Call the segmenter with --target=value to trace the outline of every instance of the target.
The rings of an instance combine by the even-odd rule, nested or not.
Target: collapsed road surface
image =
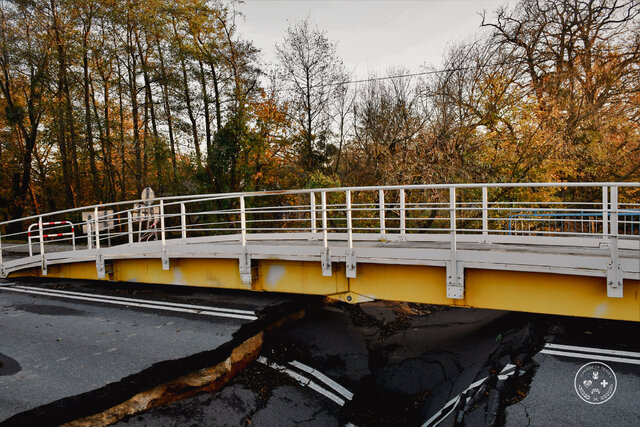
[[[189,374],[189,357],[203,355],[231,342],[243,325],[254,323],[264,311],[286,305],[295,308],[294,298],[270,294],[240,293],[186,288],[137,286],[130,284],[106,285],[95,282],[61,281],[49,282],[3,281],[0,285],[0,422],[22,424],[32,419],[58,424],[48,414],[68,412],[57,421],[67,422],[81,415],[72,413],[85,401],[92,400],[91,392],[103,390],[92,398],[106,397],[119,404],[118,396],[107,396],[122,392],[123,387],[115,387],[123,379],[131,379],[124,389],[142,392],[146,381],[150,387],[157,385],[152,377],[160,362],[165,362],[164,371]],[[105,401],[103,405],[93,403],[96,411],[108,409]],[[170,372],[161,372],[167,381],[174,379]],[[204,366],[194,365],[195,370],[206,367],[206,361]],[[165,361],[177,361],[174,365]]]
[[[164,401],[162,406],[118,420],[117,426],[238,425],[278,426],[297,425],[388,425],[443,426],[508,425],[640,425],[640,409],[636,404],[640,391],[640,343],[636,341],[640,327],[633,323],[388,302],[374,302],[354,305],[307,299],[296,301],[295,307],[312,307],[304,319],[284,325],[268,337],[257,356],[226,385]],[[60,396],[112,397],[122,390],[117,388],[98,395],[89,390],[111,380],[123,384],[122,377],[134,372],[132,383],[147,379],[150,364],[163,372],[179,369],[189,354],[203,355],[221,343],[223,348],[237,331],[255,323],[254,316],[296,300],[293,296],[254,294],[199,289],[103,284],[89,282],[19,283],[0,289],[0,332],[7,341],[0,350],[0,410],[11,420],[29,413],[42,416],[60,410],[45,402],[69,403]],[[592,396],[611,394],[605,402],[594,405],[577,394],[577,377]],[[592,372],[583,366],[596,360],[606,364],[613,374],[601,369],[598,393]],[[67,407],[78,411],[80,401],[72,400]],[[241,317],[218,316],[208,312],[235,314]]]
[[[298,322],[279,330],[266,344],[259,359],[248,367],[220,392],[196,396],[125,419],[116,424],[121,427],[132,426],[224,425],[279,426],[309,425],[313,426],[352,425],[479,426],[483,425],[536,426],[561,425],[640,425],[640,409],[636,404],[639,392],[640,356],[635,338],[640,330],[636,324],[630,323],[493,311],[378,302],[357,305],[327,304]],[[619,387],[610,400],[600,405],[593,405],[580,399],[574,389],[574,379],[582,364],[611,356],[611,349],[625,350],[624,360],[606,361],[615,371]],[[568,350],[574,355],[564,356],[548,352],[564,342],[594,347],[588,351]],[[609,350],[595,353],[595,347]]]

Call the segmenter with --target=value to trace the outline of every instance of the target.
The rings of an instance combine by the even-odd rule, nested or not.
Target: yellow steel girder
[[[518,311],[635,321],[640,321],[640,303],[638,299],[639,280],[624,280],[624,298],[607,298],[605,278],[547,273],[474,269],[465,269],[465,294],[463,299],[455,300],[446,297],[446,273],[444,267],[362,263],[358,264],[357,278],[348,279],[345,274],[344,265],[335,263],[332,277],[322,276],[320,263],[307,261],[254,260],[251,285],[244,284],[240,279],[237,259],[207,258],[171,259],[171,270],[163,270],[160,259],[127,259],[108,261],[106,280],[115,281],[165,284],[331,296],[352,303],[372,299],[376,299]],[[58,278],[98,280],[95,262],[49,265],[47,277]],[[9,277],[26,276],[41,276],[40,269],[14,273]]]

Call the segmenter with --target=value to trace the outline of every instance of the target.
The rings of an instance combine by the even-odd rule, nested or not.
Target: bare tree
[[[298,136],[301,146],[301,161],[310,172],[325,165],[330,151],[329,142],[331,118],[331,101],[343,76],[343,65],[336,53],[336,45],[328,39],[325,32],[320,31],[308,18],[288,28],[283,43],[276,46],[277,54],[290,97],[291,106],[291,118],[299,128]]]

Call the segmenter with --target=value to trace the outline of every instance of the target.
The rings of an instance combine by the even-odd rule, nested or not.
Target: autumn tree
[[[524,0],[512,10],[504,8],[498,10],[494,19],[484,18],[482,25],[493,30],[491,41],[499,45],[512,59],[509,66],[519,71],[522,84],[526,84],[541,128],[554,133],[556,137],[547,142],[555,147],[548,150],[555,163],[555,179],[592,181],[607,180],[624,180],[638,176],[639,166],[637,159],[640,142],[638,123],[628,119],[634,115],[634,106],[629,101],[629,95],[639,90],[638,67],[640,60],[640,45],[637,33],[634,29],[640,9],[640,3],[634,0],[626,1],[600,0],[578,1]]]
[[[20,218],[28,205],[27,196],[32,189],[32,174],[33,158],[41,128],[45,121],[51,104],[47,101],[46,90],[49,82],[50,62],[53,46],[49,38],[44,9],[36,2],[2,2],[0,9],[0,119],[3,125],[3,137],[0,143],[0,157],[2,164],[3,207],[8,207],[7,215]],[[11,183],[9,188],[5,187],[6,183]]]

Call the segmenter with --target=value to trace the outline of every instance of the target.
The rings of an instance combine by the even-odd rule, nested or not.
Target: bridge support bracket
[[[607,266],[607,296],[611,298],[623,298],[623,272],[620,264],[615,264],[610,262]]]
[[[463,299],[465,287],[464,286],[464,265],[460,262],[448,262],[446,265],[447,285],[446,290],[447,298],[456,299]]]
[[[349,248],[346,253],[346,278],[356,278],[357,268],[357,264],[355,250]]]
[[[332,276],[332,266],[330,249],[328,248],[324,248],[321,253],[322,276],[328,277]]]
[[[249,253],[244,249],[239,258],[239,267],[240,277],[243,284],[247,285],[251,285],[252,281],[251,262],[251,257]]]
[[[104,279],[106,276],[106,271],[104,259],[104,255],[98,252],[96,255],[96,265],[97,275],[98,279]]]
[[[170,261],[169,256],[165,248],[164,250],[163,248],[161,257],[162,263],[162,269],[166,271],[170,270]]]

